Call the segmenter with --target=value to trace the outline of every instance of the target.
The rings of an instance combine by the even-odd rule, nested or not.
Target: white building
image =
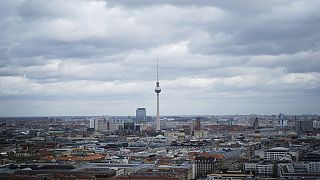
[[[273,121],[273,126],[280,127],[284,127],[288,126],[288,120],[284,119],[277,119]]]
[[[90,127],[91,128],[95,128],[95,119],[94,118],[90,118],[89,128]]]
[[[253,171],[257,173],[258,174],[273,174],[274,169],[273,164],[267,164],[251,163],[245,163],[244,165],[245,171]]]
[[[318,179],[320,176],[320,172],[316,170],[317,166],[319,167],[319,164],[320,162],[311,162],[306,164],[302,163],[287,163],[281,164],[283,163],[278,164],[278,178],[281,179]]]
[[[313,128],[318,129],[320,129],[320,120],[314,120],[313,123]]]
[[[289,153],[289,149],[288,148],[280,147],[277,147],[269,149],[264,152],[264,158],[267,160],[277,160],[275,161],[282,160],[291,160],[291,157]]]
[[[174,130],[167,130],[164,132],[164,136],[168,138],[168,139],[172,141],[177,140],[175,141],[179,140],[179,137],[185,137],[185,133],[184,131]]]
[[[104,116],[100,116],[102,117],[95,117],[93,121],[95,131],[100,131],[98,132],[105,131],[113,131],[118,130],[124,127],[124,123],[132,121],[133,120],[125,119],[115,119],[110,117]]]
[[[200,130],[196,130],[198,131],[194,131],[194,137],[199,138],[208,138],[209,134],[209,132],[208,131]]]
[[[320,162],[310,162],[305,166],[307,166],[308,172],[316,173],[320,173]]]
[[[259,127],[264,127],[262,128],[268,127],[272,127],[273,125],[273,120],[271,119],[259,119],[258,122]]]

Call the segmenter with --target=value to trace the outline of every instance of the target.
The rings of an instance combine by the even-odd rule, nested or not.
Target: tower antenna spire
[[[159,77],[158,66],[158,58],[157,60],[157,83],[159,81]]]

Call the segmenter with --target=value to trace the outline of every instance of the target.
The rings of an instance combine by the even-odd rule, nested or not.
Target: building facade
[[[277,161],[282,160],[290,160],[290,157],[291,157],[289,153],[289,149],[287,148],[280,147],[277,147],[269,149],[264,152],[264,158],[267,160]],[[287,159],[288,157],[289,159]]]
[[[139,120],[146,120],[146,108],[137,108],[136,111],[136,119]]]
[[[217,159],[213,157],[199,156],[198,155],[195,159],[196,167],[196,177],[205,177],[209,174],[214,173],[215,169],[215,164],[217,163]]]

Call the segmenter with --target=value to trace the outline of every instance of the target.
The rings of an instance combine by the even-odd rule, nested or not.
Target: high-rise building
[[[146,108],[137,108],[136,111],[136,119],[139,120],[146,120]]]
[[[158,65],[158,59],[157,61],[157,79],[156,84],[155,91],[157,95],[157,109],[156,124],[156,130],[158,131],[162,130],[160,128],[160,120],[159,105],[159,95],[161,91],[159,80]]]
[[[297,121],[296,122],[296,131],[298,135],[302,135],[306,132],[308,131],[312,131],[313,129],[313,121],[309,120],[299,120]]]
[[[89,127],[91,128],[95,128],[95,118],[90,118],[90,122]]]
[[[257,130],[258,128],[259,130],[259,119],[256,117],[253,123],[253,129]]]
[[[201,121],[199,115],[196,119],[195,123],[194,130],[200,130],[201,128]]]

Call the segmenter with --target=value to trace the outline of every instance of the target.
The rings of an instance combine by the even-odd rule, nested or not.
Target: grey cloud
[[[246,65],[251,66],[258,67],[275,68],[280,67],[284,68],[287,72],[296,73],[318,72],[320,72],[320,60],[319,62],[320,51],[314,51],[308,50],[310,51],[304,51],[292,54],[270,55],[252,56],[248,62],[247,61]]]
[[[65,13],[65,7],[63,1],[49,1],[47,2],[39,0],[29,0],[22,3],[21,3],[18,9],[18,12],[19,16],[25,20],[30,21],[41,18],[57,18],[62,17]]]
[[[254,54],[271,54],[294,53],[301,51],[312,50],[319,50],[319,33],[318,33],[320,26],[317,10],[320,5],[318,1],[297,1],[299,2],[292,1],[287,3],[283,3],[279,6],[271,7],[267,10],[259,11],[249,15],[243,15],[241,10],[242,16],[237,16],[233,15],[233,12],[228,12],[230,17],[226,19],[224,23],[220,23],[219,26],[213,26],[207,31],[208,35],[199,40],[196,38],[192,41],[190,46],[196,54],[198,52],[208,54]],[[224,37],[216,37],[223,32]]]
[[[0,115],[11,114],[77,114],[84,112],[91,114],[126,114],[133,111],[138,106],[144,106],[150,109],[150,114],[154,113],[154,86],[156,59],[159,59],[161,85],[164,90],[161,94],[162,112],[166,114],[200,114],[235,113],[276,113],[280,110],[291,113],[300,112],[320,112],[312,106],[318,106],[320,84],[319,43],[319,1],[256,1],[252,0],[242,1],[166,1],[148,1],[142,0],[134,1],[65,1],[57,0],[51,1],[27,0],[25,1],[4,1],[0,6]],[[38,111],[36,112],[19,105],[24,103]],[[4,108],[18,106],[16,110]]]

